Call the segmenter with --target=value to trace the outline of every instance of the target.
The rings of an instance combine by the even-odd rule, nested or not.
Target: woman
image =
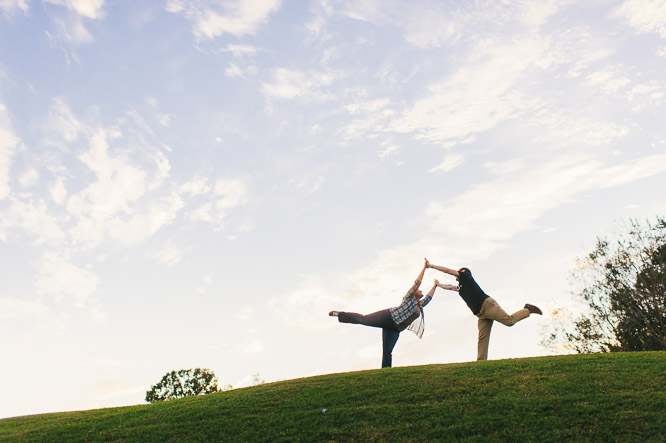
[[[429,265],[426,259],[424,265],[414,284],[403,298],[399,306],[364,315],[356,313],[336,311],[331,311],[329,315],[338,317],[339,322],[346,323],[360,324],[373,327],[382,328],[382,339],[383,347],[382,368],[392,367],[392,351],[402,331],[408,328],[421,339],[424,329],[423,313],[422,308],[430,302],[437,286],[435,284],[425,297],[419,288],[426,269]]]

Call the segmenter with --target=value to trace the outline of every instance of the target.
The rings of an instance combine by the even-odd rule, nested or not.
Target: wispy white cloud
[[[420,48],[440,47],[444,44],[457,39],[464,28],[465,16],[469,17],[469,11],[465,11],[465,8],[448,8],[440,2],[432,1],[422,2],[417,9],[407,3],[390,0],[385,2],[373,0],[364,2],[350,1],[342,1],[338,7],[339,13],[354,19],[382,25],[389,25],[401,28],[405,40]]]
[[[94,40],[93,36],[84,25],[82,17],[77,15],[71,15],[66,18],[53,18],[56,32],[55,38],[71,44],[85,44],[90,43]]]
[[[240,310],[236,315],[237,319],[245,322],[246,321],[251,320],[254,316],[255,312],[253,307],[245,307]]]
[[[443,172],[447,172],[452,170],[456,168],[461,165],[464,161],[464,156],[460,154],[451,154],[446,156],[442,162],[436,166],[432,168],[427,171],[428,173]]]
[[[527,163],[526,159],[522,158],[513,159],[501,162],[488,162],[483,166],[495,174],[506,174],[515,173],[525,168]]]
[[[458,60],[457,68],[429,86],[428,90],[406,109],[400,109],[398,104],[380,100],[368,101],[383,105],[383,109],[373,111],[357,108],[355,104],[349,106],[359,117],[345,125],[347,137],[357,137],[394,131],[409,134],[413,137],[449,146],[466,141],[509,121],[523,118],[529,121],[544,118],[544,114],[566,115],[571,113],[570,102],[547,94],[551,86],[539,83],[550,75],[559,76],[562,69],[568,69],[568,77],[586,76],[582,83],[608,94],[623,94],[631,85],[631,80],[608,69],[589,72],[591,66],[613,54],[614,49],[607,47],[598,39],[592,38],[589,29],[582,27],[570,28],[556,39],[544,34],[526,33],[524,27],[518,26],[513,39],[481,38],[467,39],[470,46],[466,57]],[[499,6],[489,15],[500,22],[514,22],[539,27],[564,7],[575,2],[537,2],[525,1]],[[599,144],[627,134],[626,124],[612,121],[597,121],[598,115],[588,109],[587,127],[579,120],[572,121],[578,130],[555,128],[554,133],[569,132],[580,136],[583,143]],[[382,22],[384,13],[376,2],[347,6],[354,17]],[[485,18],[456,17],[458,21],[470,20],[484,22]],[[574,111],[580,111],[580,105],[575,105]],[[548,134],[541,134],[542,141]]]
[[[346,138],[360,138],[374,135],[386,132],[391,119],[395,118],[396,112],[392,103],[386,98],[368,99],[366,91],[360,91],[359,96],[348,104],[344,105],[344,109],[353,119],[347,123],[342,129],[343,133]]]
[[[568,38],[561,38],[554,42],[553,45],[544,58],[544,60],[554,60],[556,65],[566,65],[568,70],[565,76],[569,78],[577,78],[582,76],[600,61],[612,56],[614,52],[613,48],[607,47],[604,43],[592,38],[589,30],[582,28],[569,31]]]
[[[66,257],[50,252],[46,252],[43,256],[36,283],[37,293],[44,296],[53,296],[56,300],[61,301],[67,298],[72,298],[75,304],[82,307],[86,299],[96,292],[99,284],[99,279],[94,273],[87,269],[77,266],[69,261]]]
[[[241,345],[242,352],[245,354],[257,354],[262,352],[265,348],[262,342],[258,340],[253,340],[255,341],[248,342]]]
[[[117,216],[106,224],[109,236],[119,244],[126,246],[134,246],[140,244],[148,239],[161,229],[175,220],[177,215],[185,205],[179,194],[175,193],[164,196],[153,201],[148,205],[147,209],[143,209],[128,217]]]
[[[404,40],[419,48],[437,48],[458,42],[467,37],[469,29],[474,29],[482,39],[485,35],[484,31],[490,33],[500,27],[520,28],[525,26],[533,28],[537,28],[542,25],[552,16],[568,4],[575,3],[571,0],[552,0],[544,1],[524,0],[490,4],[482,3],[446,3],[434,0],[427,0],[419,3],[419,7],[397,0],[374,0],[361,2],[350,0],[344,0],[336,4],[336,12],[354,19],[365,21],[382,26],[393,26],[401,29]],[[323,25],[319,24],[315,29],[322,29]],[[328,15],[333,14],[329,10]]]
[[[215,183],[213,191],[217,198],[216,205],[217,209],[224,211],[225,210],[242,205],[246,203],[248,194],[246,185],[242,181],[235,179],[218,179]]]
[[[0,220],[0,239],[6,240],[10,234],[32,236],[37,244],[48,243],[55,245],[66,242],[73,251],[92,250],[108,240],[119,246],[130,247],[142,243],[164,227],[173,222],[184,209],[204,199],[209,206],[206,213],[197,218],[214,223],[216,230],[222,229],[224,219],[229,211],[247,202],[247,187],[238,180],[206,179],[197,176],[181,185],[171,179],[171,164],[165,151],[155,147],[148,141],[157,137],[150,124],[159,125],[159,121],[144,118],[137,109],[130,110],[115,124],[105,128],[96,123],[82,121],[71,109],[65,97],[56,97],[40,129],[44,135],[41,139],[46,148],[36,155],[27,150],[22,158],[28,166],[16,180],[32,192],[45,191],[50,198],[34,199],[28,194],[10,196],[10,163],[19,140],[13,134],[4,108],[0,109],[0,154],[3,158],[0,173],[0,188],[3,198],[10,197],[10,203],[2,208]],[[160,115],[156,100],[147,100],[151,115]]]
[[[597,71],[588,75],[585,80],[585,84],[599,89],[602,92],[606,94],[615,94],[630,84],[630,80],[627,78],[622,76],[618,77],[612,71],[606,70],[601,71]]]
[[[213,212],[213,205],[211,202],[207,202],[200,205],[195,209],[188,212],[188,217],[190,220],[211,223],[216,222],[212,214]]]
[[[174,13],[184,14],[187,19],[193,22],[195,36],[200,39],[213,39],[227,33],[238,37],[249,34],[254,34],[259,27],[267,23],[271,14],[277,11],[281,5],[282,0],[231,0],[223,3],[207,0],[168,0],[166,6],[166,11]]]
[[[99,20],[105,17],[105,12],[103,8],[105,0],[45,0],[45,2],[51,4],[62,7],[68,10],[68,13],[53,18],[53,22],[56,30],[54,35],[47,33],[51,37],[57,47],[60,41],[76,45],[89,43],[95,40],[93,36],[84,25],[84,20]]]
[[[19,140],[12,130],[7,109],[4,104],[0,103],[0,200],[6,199],[10,192],[10,167],[15,150],[18,146]]]
[[[189,195],[194,196],[198,195],[205,194],[211,191],[211,187],[207,179],[202,177],[196,176],[191,180],[185,183],[181,187],[181,192]]]
[[[647,106],[658,106],[664,103],[666,96],[666,82],[653,80],[641,84],[637,84],[626,92],[626,98],[635,105],[632,109],[637,110],[645,108]]]
[[[31,187],[38,183],[40,176],[38,170],[31,168],[26,171],[20,175],[19,179],[18,179],[22,186],[25,188]]]
[[[311,8],[312,19],[304,25],[308,33],[307,42],[318,41],[326,41],[331,37],[326,31],[326,27],[328,19],[333,13],[333,8],[328,0],[318,0],[312,3]]]
[[[304,174],[304,175],[290,179],[288,182],[291,186],[293,186],[298,190],[305,193],[309,194],[317,192],[321,187],[325,181],[325,177],[320,175],[316,175]]]
[[[336,77],[333,74],[324,72],[316,72],[312,71],[308,72],[283,68],[277,68],[272,71],[271,81],[262,83],[262,92],[272,97],[284,99],[288,99],[303,98],[307,100],[323,100],[331,98],[330,94],[323,89],[330,85]]]
[[[476,186],[447,205],[435,202],[430,205],[427,212],[433,231],[451,239],[468,237],[473,233],[473,239],[467,238],[465,242],[474,241],[474,245],[467,244],[472,250],[483,251],[482,256],[487,256],[516,234],[532,228],[536,220],[548,211],[572,202],[579,193],[616,186],[666,172],[666,155],[647,156],[612,166],[605,166],[592,157],[568,154],[533,165],[522,173],[501,175],[497,180]]]
[[[29,9],[29,0],[0,0],[0,12],[3,12],[7,14],[12,15],[20,11],[24,13],[27,13]]]
[[[347,112],[351,115],[362,115],[370,113],[374,114],[383,112],[390,103],[389,99],[385,98],[383,99],[368,100],[364,99],[358,99],[351,103],[345,105],[344,107]]]
[[[518,9],[518,13],[517,15],[521,21],[532,27],[538,27],[544,24],[553,15],[566,6],[575,2],[575,0],[524,0],[513,3]]]
[[[659,34],[662,38],[666,38],[666,3],[661,0],[627,0],[617,9],[616,14],[625,18],[633,28],[641,32]]]
[[[451,76],[445,78],[431,86],[426,97],[420,99],[398,119],[392,121],[392,129],[399,132],[413,133],[416,137],[435,142],[441,142],[465,138],[477,133],[486,131],[509,119],[517,117],[529,110],[534,111],[541,106],[541,101],[529,95],[525,89],[518,87],[541,58],[548,46],[537,38],[515,42],[509,46],[494,47],[488,52],[488,48],[479,48],[478,56],[466,66],[462,66]]]
[[[186,2],[186,0],[167,0],[165,4],[165,9],[167,12],[176,13],[182,12],[185,8]]]
[[[56,204],[61,205],[65,203],[67,196],[67,190],[65,184],[65,179],[62,177],[58,177],[55,181],[50,187],[49,192],[53,200]]]
[[[232,63],[225,70],[225,74],[227,77],[234,78],[240,78],[244,77],[244,74],[242,69],[237,65]]]
[[[65,234],[61,228],[58,219],[49,212],[47,204],[42,200],[34,200],[30,199],[26,201],[18,200],[12,201],[8,208],[2,212],[2,217],[0,217],[0,239],[6,240],[9,229],[16,229],[35,237],[35,244],[52,243],[56,244],[65,238]]]
[[[256,54],[259,50],[255,46],[244,44],[230,44],[226,47],[221,50],[223,52],[230,52],[233,56],[237,58],[241,58],[247,56]]]
[[[213,283],[213,274],[211,273],[207,273],[207,274],[203,276],[201,283],[196,289],[197,294],[198,293],[203,294],[207,293],[210,288],[212,287]]]
[[[105,15],[103,8],[106,0],[45,0],[45,2],[64,7],[84,17],[91,19],[99,19],[104,17]]]
[[[67,101],[64,97],[55,97],[49,109],[48,117],[46,118],[43,129],[46,135],[46,144],[53,144],[66,150],[71,143],[79,138],[85,129],[83,124],[73,113]]]
[[[116,217],[121,213],[130,214],[133,210],[130,205],[146,193],[146,183],[147,173],[139,167],[132,165],[129,160],[121,155],[113,156],[109,151],[108,136],[105,130],[99,130],[89,138],[90,148],[78,157],[96,177],[96,181],[87,186],[83,191],[68,198],[67,209],[69,213],[78,218],[79,222],[72,235],[79,242],[94,245],[99,243],[103,238],[105,224]]]
[[[0,320],[6,321],[11,320],[40,319],[44,319],[47,315],[48,309],[40,300],[25,300],[7,297],[0,297]]]
[[[625,122],[620,123],[599,121],[595,119],[595,116],[588,113],[581,115],[580,110],[552,109],[537,112],[528,119],[529,124],[539,127],[540,133],[534,137],[534,143],[549,143],[559,147],[588,145],[593,146],[606,145],[629,134],[630,130],[629,124]]]
[[[106,129],[97,129],[88,139],[89,146],[79,157],[80,161],[94,177],[94,181],[90,182],[79,192],[71,194],[67,200],[66,209],[76,222],[69,232],[74,242],[79,247],[91,248],[101,243],[107,235],[118,240],[123,244],[136,244],[150,237],[162,227],[172,221],[184,204],[178,193],[164,193],[163,184],[169,176],[171,166],[167,158],[161,151],[139,152],[133,154],[142,156],[134,159],[120,149],[111,149],[110,140],[119,143],[121,134],[110,134]],[[149,194],[152,198],[149,204],[140,204]],[[57,195],[61,198],[63,188],[59,186]]]
[[[153,254],[153,259],[159,263],[169,267],[176,265],[181,260],[182,256],[182,250],[171,241],[166,242],[163,246]]]
[[[200,177],[198,177],[184,185],[183,191],[195,195],[203,195],[205,198],[205,202],[198,205],[196,209],[188,211],[187,218],[194,221],[216,224],[216,230],[221,230],[224,226],[225,219],[230,210],[245,205],[248,200],[248,189],[246,183],[237,179],[218,179],[211,183]]]
[[[230,63],[224,72],[227,77],[234,78],[246,78],[250,76],[256,75],[258,71],[255,66],[241,66],[234,63]]]
[[[400,148],[396,145],[391,145],[378,152],[377,155],[378,157],[383,159],[396,154]]]

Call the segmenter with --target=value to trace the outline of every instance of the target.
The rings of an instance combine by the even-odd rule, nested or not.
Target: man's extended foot
[[[339,313],[339,311],[330,311],[329,314],[329,316],[335,316],[337,317]]]
[[[542,311],[536,306],[530,304],[526,304],[524,307],[524,308],[529,310],[530,313],[542,315]]]

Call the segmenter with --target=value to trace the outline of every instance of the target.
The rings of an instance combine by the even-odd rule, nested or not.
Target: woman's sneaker
[[[530,304],[526,304],[524,307],[524,308],[529,310],[529,312],[535,314],[542,315],[542,311],[536,306]]]

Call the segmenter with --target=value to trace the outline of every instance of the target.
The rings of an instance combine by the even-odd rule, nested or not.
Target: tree
[[[195,368],[186,370],[172,371],[164,375],[159,383],[152,386],[150,390],[146,392],[146,401],[150,403],[172,399],[218,392],[218,380],[214,373],[208,369]]]
[[[259,385],[264,384],[266,383],[264,379],[261,378],[260,373],[256,373],[254,374],[253,375],[253,385]]]
[[[657,217],[655,224],[647,221],[643,224],[631,219],[629,229],[612,242],[605,238],[597,238],[596,248],[583,259],[577,260],[577,265],[572,274],[573,278],[581,284],[582,290],[574,295],[586,306],[586,311],[570,321],[556,324],[555,328],[541,343],[547,346],[563,345],[579,353],[654,350],[666,350],[666,218]]]

